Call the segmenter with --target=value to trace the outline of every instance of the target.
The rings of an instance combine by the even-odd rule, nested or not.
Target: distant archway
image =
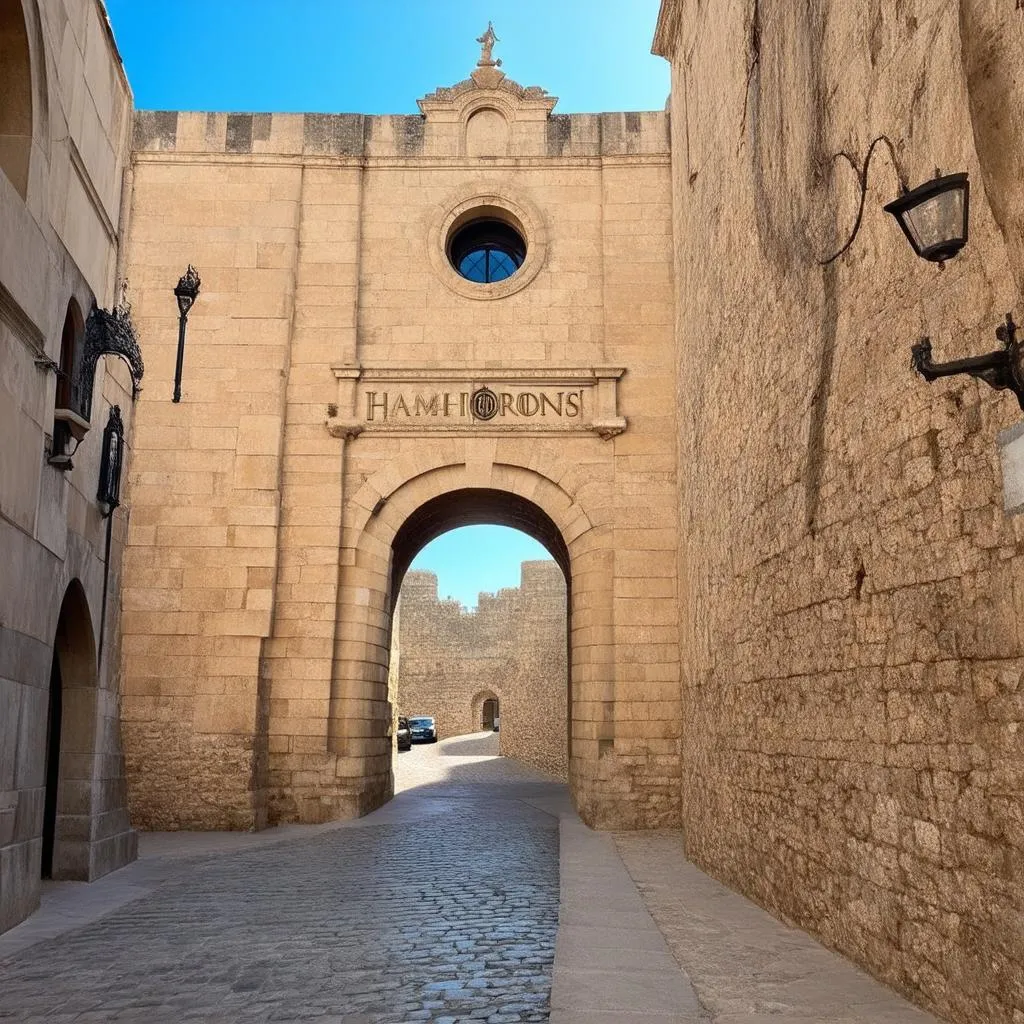
[[[500,703],[498,698],[493,697],[483,700],[480,719],[482,729],[486,731],[495,729],[495,725],[499,718]]]
[[[27,196],[33,125],[33,99],[31,59],[28,30],[20,0],[4,0],[0,5],[0,66],[3,70],[0,80],[0,168],[23,199]]]
[[[45,790],[40,874],[44,878],[88,878],[88,858],[79,857],[77,848],[88,843],[90,837],[79,835],[74,824],[89,817],[91,805],[92,762],[95,751],[97,684],[96,645],[86,596],[80,581],[73,579],[65,592],[56,629],[51,667],[45,755]]]

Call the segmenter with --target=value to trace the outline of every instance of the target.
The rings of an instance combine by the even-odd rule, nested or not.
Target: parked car
[[[398,726],[396,735],[397,741],[397,749],[400,751],[411,749],[412,741],[412,736],[407,717],[400,716],[398,720]]]
[[[437,742],[438,738],[438,734],[435,719],[428,716],[417,716],[408,718],[412,742]]]

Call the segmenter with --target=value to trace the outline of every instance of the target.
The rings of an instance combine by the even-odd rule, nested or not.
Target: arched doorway
[[[80,582],[75,578],[68,586],[63,599],[56,629],[50,675],[45,754],[45,787],[40,870],[42,878],[87,878],[89,869],[87,852],[83,860],[81,850],[87,848],[90,836],[81,836],[75,826],[90,816],[92,773],[95,742],[97,686],[96,647],[86,596]]]
[[[614,649],[611,639],[614,564],[610,521],[596,521],[555,479],[571,480],[571,472],[561,465],[552,466],[552,476],[541,471],[542,458],[535,468],[495,461],[488,466],[444,464],[422,468],[401,481],[392,468],[368,479],[346,502],[350,511],[344,536],[327,743],[348,783],[327,805],[322,788],[317,795],[319,815],[365,813],[389,799],[393,791],[388,686],[392,617],[400,584],[415,555],[429,540],[459,526],[489,523],[517,528],[546,546],[565,576],[567,599],[567,717],[568,777],[571,796],[586,821],[601,821],[609,797],[599,760],[611,752],[614,733]]]
[[[0,89],[0,168],[23,199],[27,196],[32,138],[33,114],[31,61],[28,32],[20,0],[7,0],[0,4],[0,66],[3,70],[3,83]]]
[[[502,736],[503,752],[541,768],[563,775],[571,753],[570,704],[571,654],[569,610],[571,606],[571,556],[561,532],[548,513],[534,502],[516,493],[489,488],[459,488],[427,500],[410,514],[397,532],[392,543],[392,570],[390,600],[392,611],[397,601],[405,573],[419,552],[441,535],[472,526],[493,525],[514,529],[536,540],[549,554],[558,568],[548,563],[553,574],[564,579],[554,641],[559,648],[559,668],[554,677],[543,682],[562,691],[553,702],[558,711],[547,718],[557,735],[544,737],[544,742],[539,744],[541,720],[528,710],[535,702],[523,698],[531,682],[523,679],[517,686],[505,681],[510,710],[514,702],[520,724],[514,753]],[[497,704],[496,693],[489,693],[492,699],[489,729],[493,730],[494,709]],[[475,719],[482,721],[484,701],[480,698]],[[525,637],[520,633],[517,638],[519,651],[525,651]],[[501,685],[494,677],[486,684],[493,687]],[[509,620],[521,617],[509,609]],[[451,656],[442,653],[441,662],[448,662]]]
[[[500,704],[498,698],[488,698],[483,701],[481,719],[481,728],[485,731],[497,731],[499,727],[495,724],[499,721],[499,714]]]

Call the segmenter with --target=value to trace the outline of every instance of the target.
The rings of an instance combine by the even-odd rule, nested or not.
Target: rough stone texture
[[[388,650],[396,563],[432,538],[440,520],[416,521],[416,511],[439,499],[441,519],[454,527],[491,495],[484,520],[512,524],[561,545],[571,584],[570,786],[587,821],[626,826],[677,823],[679,796],[678,642],[675,583],[676,509],[668,122],[665,112],[568,116],[554,146],[547,120],[555,98],[518,86],[496,69],[477,69],[471,78],[422,99],[423,117],[271,114],[246,119],[226,114],[139,115],[129,263],[148,374],[164,383],[173,377],[177,320],[166,289],[190,261],[201,271],[202,292],[190,315],[182,401],[172,405],[169,387],[147,387],[139,401],[124,609],[124,724],[134,819],[144,827],[247,828],[278,821],[320,821],[366,813],[392,792]],[[445,258],[446,233],[459,216],[498,206],[524,227],[529,252],[520,274],[480,287],[458,277]],[[495,420],[472,420],[459,406],[481,383],[508,397]]]
[[[477,610],[467,612],[457,600],[439,600],[435,573],[408,572],[401,588],[401,613],[398,628],[400,666],[396,683],[398,713],[406,715],[426,714],[436,717],[441,737],[480,732],[484,700],[499,699],[501,753],[563,778],[567,775],[567,636],[565,579],[555,561],[523,562],[520,587],[503,589],[496,594],[480,594]]]
[[[92,399],[91,426],[74,454],[73,469],[63,472],[46,464],[54,426],[56,378],[48,363],[59,364],[65,316],[73,302],[83,318],[94,305],[113,306],[120,250],[122,177],[129,161],[131,97],[102,6],[94,0],[54,0],[44,3],[15,0],[0,6],[0,894],[0,933],[22,919],[38,906],[45,801],[50,669],[56,655],[63,670],[63,705],[53,871],[56,877],[92,880],[133,858],[136,837],[129,827],[117,705],[119,653],[118,595],[127,508],[116,511],[112,528],[104,644],[100,644],[104,588],[106,524],[96,500],[101,437],[111,404],[119,404],[128,429],[134,417],[127,369],[116,360],[100,359]]]
[[[1007,164],[1020,165],[1022,14],[1013,4],[756,0],[681,1],[665,3],[656,48],[671,59],[680,427],[683,821],[687,854],[703,867],[953,1021],[1017,1024],[1024,1014],[1020,924],[1024,907],[1024,734],[1021,521],[1002,514],[995,435],[1020,415],[1013,400],[965,377],[927,384],[908,370],[909,344],[929,334],[941,360],[989,351],[994,328],[1017,299],[1021,278],[1018,225],[1024,186]],[[842,258],[823,264],[852,235],[860,196],[858,177],[873,139],[884,133],[910,186],[943,170],[967,170],[972,178],[970,245],[943,269],[916,259],[881,206],[899,193],[898,171],[885,143],[874,148],[861,229]]]

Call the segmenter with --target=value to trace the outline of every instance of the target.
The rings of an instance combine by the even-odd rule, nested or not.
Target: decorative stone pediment
[[[511,120],[545,120],[556,106],[557,99],[538,86],[523,87],[495,67],[477,67],[469,78],[453,86],[439,88],[418,101],[419,108],[428,121],[453,122],[467,118],[477,109],[496,106]]]
[[[428,122],[454,122],[466,119],[475,111],[482,108],[495,108],[502,112],[508,120],[535,121],[547,119],[557,102],[557,98],[549,95],[543,88],[536,86],[524,87],[506,76],[499,68],[501,61],[492,59],[491,53],[494,43],[499,41],[490,23],[486,32],[476,40],[482,45],[481,58],[469,78],[449,87],[441,87],[417,101],[419,108]]]

